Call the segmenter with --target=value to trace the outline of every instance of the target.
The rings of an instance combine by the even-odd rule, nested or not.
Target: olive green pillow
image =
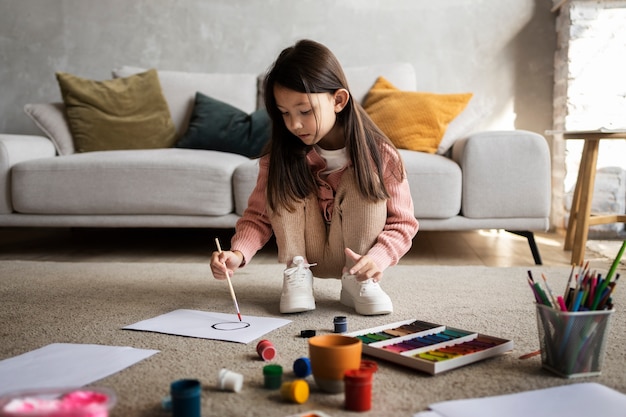
[[[156,70],[152,69],[145,72],[127,77],[101,81],[95,81],[82,78],[66,73],[58,72],[56,75],[66,109],[66,113],[76,151],[83,152],[107,150],[164,148],[173,146],[176,138],[176,132],[167,103],[163,95]]]
[[[271,133],[271,121],[266,109],[261,109],[249,114],[229,104],[197,92],[193,110],[187,131],[174,146],[181,148],[212,150],[234,153],[253,158],[259,156],[264,146],[269,140]]]

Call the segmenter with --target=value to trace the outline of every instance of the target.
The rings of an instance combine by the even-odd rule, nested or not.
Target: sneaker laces
[[[379,286],[378,282],[374,282],[371,278],[364,281],[360,281],[359,283],[360,289],[360,296],[364,296],[368,295],[368,293],[372,294],[378,292],[379,290]]]
[[[307,275],[307,271],[309,267],[317,265],[317,263],[311,263],[313,264],[306,263],[302,258],[294,261],[295,265],[284,270],[284,275],[290,286],[295,287],[303,287],[308,286],[306,281]]]

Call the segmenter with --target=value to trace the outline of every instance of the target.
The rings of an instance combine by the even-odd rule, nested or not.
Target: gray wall
[[[37,133],[37,129],[23,114],[23,105],[32,102],[61,101],[54,75],[55,71],[66,71],[85,78],[109,79],[111,69],[123,65],[203,72],[264,72],[280,50],[301,38],[311,38],[330,46],[345,67],[407,60],[416,66],[418,89],[439,93],[472,92],[481,104],[491,110],[481,128],[521,128],[541,133],[552,126],[553,61],[556,39],[551,2],[542,0],[176,0],[0,0],[0,133]]]

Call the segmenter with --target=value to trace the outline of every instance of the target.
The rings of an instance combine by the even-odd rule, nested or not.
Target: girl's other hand
[[[243,257],[240,252],[226,251],[213,251],[210,264],[211,270],[215,279],[222,280],[226,279],[228,274],[229,278],[233,276],[235,270],[240,266],[243,261]]]
[[[382,277],[383,274],[374,261],[366,255],[363,256],[353,251],[349,247],[344,250],[346,257],[354,261],[354,265],[347,272],[352,275],[355,275],[358,281],[364,281],[371,278],[374,282],[378,282]]]

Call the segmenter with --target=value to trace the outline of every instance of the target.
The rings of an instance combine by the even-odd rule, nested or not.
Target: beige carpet
[[[75,263],[0,261],[0,359],[12,357],[54,342],[91,343],[161,350],[158,354],[94,384],[113,388],[120,399],[111,416],[168,416],[160,407],[161,399],[168,394],[170,382],[180,378],[197,378],[203,382],[202,416],[285,416],[311,410],[321,410],[332,416],[357,415],[343,410],[343,394],[322,394],[310,378],[311,395],[307,403],[299,405],[284,402],[277,391],[263,389],[262,363],[255,351],[256,342],[241,344],[120,329],[124,326],[180,308],[232,313],[233,307],[226,283],[212,279],[208,266],[203,264]],[[590,380],[626,392],[626,324],[625,318],[626,290],[618,285],[615,296],[617,310],[612,320],[602,376],[569,380],[554,376],[540,368],[540,356],[520,361],[519,355],[538,349],[538,343],[533,298],[526,282],[526,268],[397,266],[388,271],[382,284],[394,301],[395,313],[389,316],[369,317],[358,316],[337,302],[341,284],[335,280],[315,280],[317,311],[297,315],[281,316],[277,310],[283,270],[280,265],[257,265],[251,264],[232,279],[243,315],[286,317],[294,322],[267,334],[279,352],[275,361],[285,368],[285,380],[293,378],[292,365],[295,359],[308,354],[307,340],[299,337],[301,329],[315,329],[319,334],[332,332],[334,315],[348,316],[348,330],[353,331],[407,319],[415,318],[514,340],[515,349],[512,353],[433,376],[381,361],[375,378],[372,411],[363,415],[380,416],[410,416],[437,401],[501,394]],[[216,374],[224,367],[245,375],[244,388],[239,394],[215,389]],[[536,277],[544,271],[556,289],[564,289],[569,269],[531,266]]]
[[[606,257],[611,263],[616,258],[623,242],[623,240],[595,240],[589,239],[586,244],[586,254],[585,259],[589,259],[593,256],[598,257]],[[626,256],[622,258],[621,263],[622,265],[626,265]]]

